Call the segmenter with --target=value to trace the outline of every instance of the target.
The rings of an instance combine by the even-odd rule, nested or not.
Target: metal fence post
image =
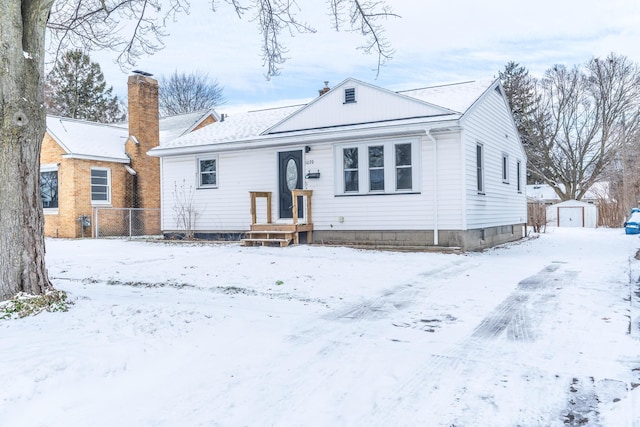
[[[94,218],[95,226],[95,238],[99,238],[99,210],[98,208],[94,208],[95,210],[95,220]]]
[[[132,218],[133,210],[131,209],[129,209],[129,237],[131,240],[132,236]]]

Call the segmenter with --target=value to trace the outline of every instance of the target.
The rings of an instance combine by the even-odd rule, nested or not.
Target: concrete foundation
[[[480,250],[505,243],[518,240],[525,236],[525,223],[470,230],[440,230],[438,234],[438,244],[434,245],[434,232],[430,230],[373,231],[353,231],[313,230],[313,243],[322,244],[351,245],[413,247],[417,248],[438,246],[456,248],[469,251]]]

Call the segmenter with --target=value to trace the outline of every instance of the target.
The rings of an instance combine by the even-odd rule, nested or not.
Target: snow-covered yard
[[[619,229],[553,229],[537,238],[479,253],[451,254],[378,252],[333,247],[245,248],[235,244],[217,245],[172,244],[111,240],[47,240],[47,262],[55,286],[68,292],[74,304],[68,313],[44,313],[35,317],[0,322],[0,426],[567,426],[640,426],[639,260],[634,259],[640,240]]]

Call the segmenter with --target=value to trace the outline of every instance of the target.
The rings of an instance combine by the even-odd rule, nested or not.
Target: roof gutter
[[[205,145],[178,147],[169,147],[165,148],[157,147],[147,152],[148,156],[159,157],[196,154],[253,149],[292,145],[300,145],[302,137],[306,143],[338,142],[345,141],[352,141],[362,139],[375,139],[417,135],[424,135],[428,130],[447,131],[459,129],[458,125],[445,125],[439,121],[439,126],[427,127],[423,125],[413,124],[408,127],[401,127],[400,125],[393,129],[385,130],[381,127],[351,130],[340,129],[332,131],[308,133],[299,133],[288,135],[270,135],[258,138]],[[450,123],[457,123],[457,119],[453,119]]]
[[[117,163],[122,163],[126,164],[130,163],[130,159],[127,159],[111,157],[93,156],[89,155],[77,154],[70,153],[68,154],[64,154],[60,157],[67,159],[91,160],[97,161],[101,161]]]

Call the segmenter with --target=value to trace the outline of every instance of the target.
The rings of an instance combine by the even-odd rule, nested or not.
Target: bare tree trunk
[[[0,300],[9,299],[20,291],[38,295],[52,287],[45,266],[44,222],[39,185],[40,149],[46,126],[46,113],[44,109],[44,38],[46,22],[53,0],[5,0],[0,3],[0,116],[1,120],[0,135]]]

